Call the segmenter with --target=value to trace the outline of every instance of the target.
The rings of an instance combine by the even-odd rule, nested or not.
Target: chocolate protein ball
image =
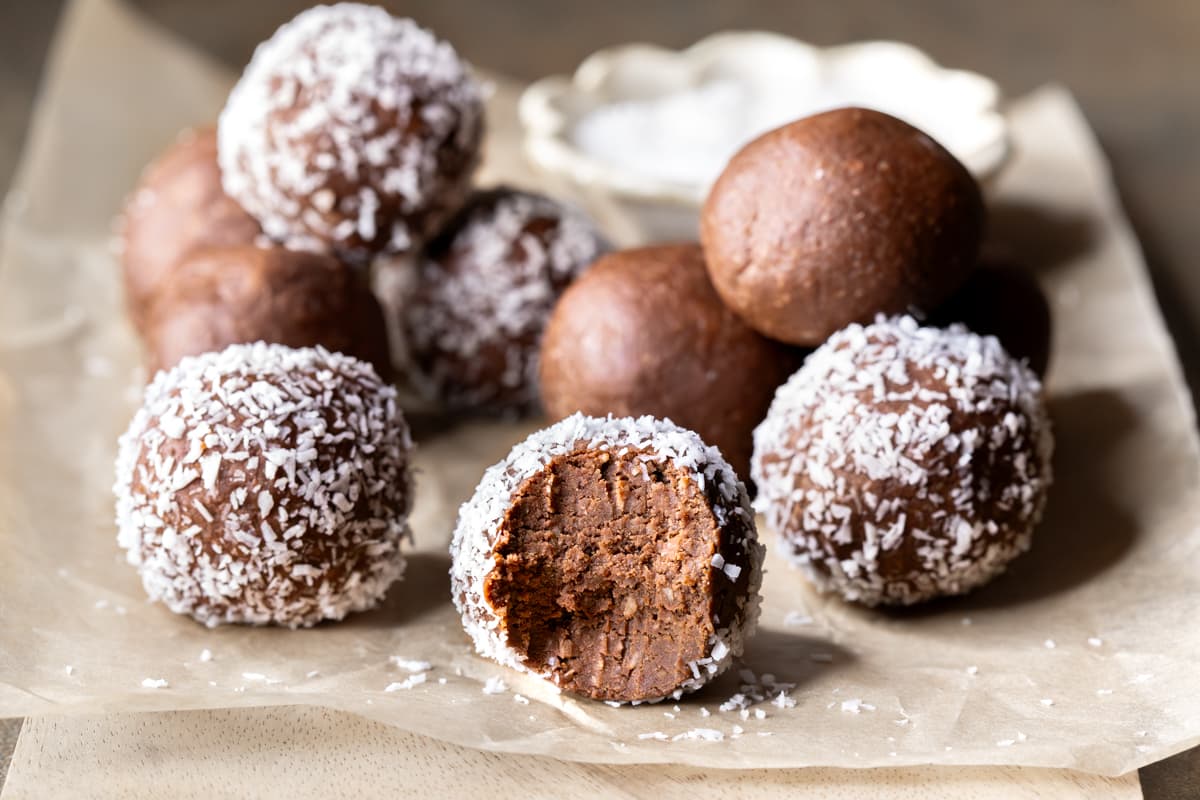
[[[257,218],[269,236],[296,249],[328,250],[353,263],[367,262],[374,253],[408,251],[429,235],[463,202],[478,159],[483,127],[481,89],[452,47],[409,19],[394,18],[381,8],[349,2],[305,10],[259,46],[228,101],[219,119],[219,159],[226,191]]]
[[[701,214],[701,237],[713,283],[723,300],[752,327],[767,336],[797,345],[815,346],[849,322],[868,322],[878,313],[900,313],[912,308],[934,308],[963,284],[975,262],[984,224],[984,206],[978,185],[962,164],[924,133],[889,115],[861,108],[844,108],[804,118],[762,135],[736,154],[713,186]]]
[[[243,623],[307,626],[373,607],[404,569],[400,546],[408,536],[407,517],[412,494],[409,433],[391,387],[383,384],[369,364],[319,348],[296,349],[259,343],[183,359],[175,368],[159,373],[146,390],[143,405],[120,440],[115,483],[118,541],[137,570],[150,598],[208,625]]]
[[[208,127],[184,132],[163,154],[144,171],[119,220],[118,240],[123,267],[127,308],[133,323],[140,333],[144,331],[146,310],[163,283],[169,280],[172,268],[195,249],[211,246],[233,246],[253,243],[261,233],[258,223],[223,191],[217,162],[215,128]]]
[[[429,245],[418,260],[411,288],[401,305],[400,326],[411,378],[426,397],[450,410],[527,413],[537,408],[537,358],[543,330],[554,304],[565,288],[607,247],[593,224],[581,213],[550,198],[509,188],[477,192],[453,222]]]
[[[584,414],[632,416],[647,414],[670,419],[698,433],[708,443],[718,447],[740,476],[748,477],[753,428],[763,419],[776,389],[801,365],[802,352],[759,336],[722,303],[709,281],[701,248],[695,244],[669,244],[620,251],[603,256],[563,295],[547,326],[541,352],[540,380],[543,406],[556,419],[581,410]]]
[[[779,537],[781,548],[820,589],[866,605],[905,605],[966,592],[989,581],[1030,546],[1032,531],[1041,516],[1051,478],[1052,436],[1038,379],[1028,367],[1009,356],[994,337],[981,337],[956,324],[947,329],[921,327],[909,316],[851,325],[830,338],[778,392],[765,421],[756,429],[753,474],[759,488],[756,506]]]
[[[1039,376],[1044,376],[1048,367],[1052,328],[1051,311],[1046,297],[1034,277],[1027,270],[1004,262],[984,261],[972,274],[965,285],[928,317],[928,324],[941,327],[957,322],[978,334],[995,336],[1011,355],[1026,362]]]
[[[146,359],[150,373],[173,366],[185,356],[223,349],[230,344],[264,341],[296,347],[319,346],[370,362],[385,379],[392,373],[385,321],[380,307],[361,274],[328,255],[287,250],[280,246],[245,245],[198,250],[181,262],[148,308],[145,339]]]
[[[598,418],[575,415],[530,436],[486,472],[473,497],[461,507],[451,547],[452,595],[480,655],[544,678],[564,690],[593,699],[622,702],[656,700],[696,689],[723,672],[740,653],[758,618],[762,554],[745,488],[716,449],[705,445],[696,434],[656,418]]]

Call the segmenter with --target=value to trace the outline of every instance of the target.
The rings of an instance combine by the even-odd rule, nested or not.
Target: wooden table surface
[[[943,64],[975,70],[995,78],[1011,96],[1050,81],[1062,82],[1076,94],[1112,161],[1118,186],[1144,249],[1157,292],[1195,396],[1200,385],[1200,269],[1193,268],[1200,247],[1200,73],[1200,1],[1158,0],[1137,3],[1112,0],[1009,0],[922,0],[898,4],[881,0],[685,0],[581,2],[574,0],[522,0],[518,3],[496,3],[485,0],[408,0],[383,3],[428,25],[450,40],[473,62],[527,81],[552,72],[567,72],[596,48],[639,39],[679,47],[720,29],[770,29],[822,45],[879,37],[915,43]],[[46,52],[62,5],[60,0],[0,0],[0,194],[7,188],[18,159]],[[309,2],[305,0],[191,0],[129,0],[150,17],[233,67],[245,63],[255,43]],[[1200,749],[1143,770],[1141,776],[1147,798],[1191,798],[1200,793]],[[18,723],[0,720],[0,778],[2,782]]]

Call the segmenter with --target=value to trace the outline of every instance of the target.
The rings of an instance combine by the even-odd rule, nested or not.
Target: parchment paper
[[[1200,458],[1191,406],[1134,242],[1116,204],[1103,159],[1069,94],[1049,87],[1011,108],[1018,156],[998,185],[992,215],[994,243],[1037,269],[1054,302],[1057,330],[1049,385],[1058,435],[1057,484],[1033,550],[993,585],[967,598],[905,613],[870,612],[814,596],[773,554],[768,563],[763,624],[746,657],[747,668],[796,684],[794,709],[762,703],[744,719],[717,708],[739,688],[736,674],[679,704],[617,709],[556,695],[541,684],[474,657],[448,600],[445,551],[455,511],[483,470],[535,425],[419,426],[421,481],[413,524],[418,543],[407,576],[377,611],[309,631],[238,628],[208,630],[149,603],[115,545],[109,489],[114,443],[137,403],[136,345],[121,310],[117,265],[105,248],[110,220],[140,169],[181,127],[213,118],[232,78],[138,22],[110,0],[75,3],[54,56],[23,164],[0,236],[0,716],[308,704],[340,709],[461,745],[595,762],[673,762],[711,767],[1003,764],[1070,767],[1107,774],[1122,773],[1200,742],[1200,631],[1193,618],[1200,587]],[[494,99],[488,175],[533,180],[514,157],[512,89],[501,81]],[[389,657],[430,661],[427,683],[387,692],[409,675]],[[658,741],[699,727],[720,730],[725,741]],[[490,677],[503,678],[509,689],[492,695],[481,691]],[[142,688],[144,679],[167,681],[166,688]]]

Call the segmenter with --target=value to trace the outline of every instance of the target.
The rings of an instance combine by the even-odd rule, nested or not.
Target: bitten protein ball
[[[764,417],[776,389],[801,365],[803,352],[764,338],[752,330],[721,302],[709,280],[700,246],[695,244],[672,244],[620,251],[604,256],[564,293],[547,326],[541,353],[540,381],[543,405],[555,419],[577,411],[593,415],[649,415],[668,418],[698,433],[706,442],[719,448],[741,477],[748,478],[753,429]]]
[[[138,571],[150,598],[208,625],[243,623],[307,626],[373,607],[404,570],[401,544],[408,536],[407,518],[412,495],[409,434],[392,388],[382,383],[369,364],[318,348],[297,349],[259,343],[183,359],[174,369],[160,373],[146,390],[144,403],[119,443],[115,487],[119,544]]]
[[[929,316],[928,325],[945,326],[958,322],[978,334],[995,336],[1013,357],[1025,360],[1038,376],[1044,376],[1048,367],[1052,334],[1052,317],[1049,303],[1033,275],[1026,270],[1006,262],[984,261],[972,274],[965,285]]]
[[[594,226],[583,214],[547,197],[507,188],[478,192],[444,232],[433,241],[420,258],[408,297],[399,303],[403,345],[413,381],[427,398],[452,410],[526,413],[538,408],[537,360],[543,329],[559,295],[607,247]]]
[[[184,132],[162,155],[145,170],[125,206],[119,222],[118,238],[123,266],[127,308],[133,323],[140,333],[144,331],[147,308],[164,283],[170,279],[172,269],[189,254],[203,247],[249,245],[261,235],[259,224],[223,191],[217,161],[216,130],[209,127]]]
[[[803,346],[816,346],[850,322],[868,322],[877,315],[933,308],[963,284],[974,265],[982,235],[985,211],[980,189],[967,169],[930,137],[892,116],[861,108],[844,108],[807,117],[766,133],[743,148],[730,161],[709,194],[701,216],[701,237],[713,283],[720,296],[746,323],[768,337]]]
[[[696,689],[721,673],[742,650],[757,621],[763,548],[759,545],[745,488],[716,449],[706,446],[694,433],[654,418],[597,418],[575,415],[530,436],[486,472],[473,497],[462,506],[451,546],[453,596],[478,653],[518,670],[529,671],[567,691],[593,699],[622,702],[656,700]]]
[[[219,157],[225,190],[258,219],[267,235],[295,249],[332,251],[345,260],[363,264],[375,253],[409,251],[434,232],[465,200],[478,158],[483,128],[481,89],[453,48],[410,20],[395,18],[380,8],[352,2],[305,10],[258,47],[219,118]]]
[[[909,316],[853,325],[832,336],[778,392],[765,421],[756,429],[753,473],[759,492],[756,505],[778,537],[782,549],[820,589],[866,605],[907,605],[940,596],[965,593],[989,581],[1030,546],[1032,531],[1041,516],[1051,479],[1052,436],[1038,380],[1028,367],[1010,357],[994,337],[981,337],[957,325],[945,329],[921,327]]]
[[[220,350],[231,344],[260,341],[297,347],[319,346],[370,362],[385,379],[392,373],[386,326],[382,310],[359,272],[328,255],[287,250],[281,246],[243,246],[198,250],[182,262],[151,304],[147,315],[145,345],[150,374],[178,363],[185,356]]]

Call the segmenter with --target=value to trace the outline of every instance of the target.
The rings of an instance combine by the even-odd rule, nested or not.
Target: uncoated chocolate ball
[[[964,166],[926,134],[892,116],[861,108],[845,108],[806,117],[760,136],[735,155],[712,188],[701,214],[701,236],[713,283],[723,300],[751,326],[766,336],[797,345],[815,346],[850,322],[868,322],[877,314],[935,307],[964,282],[975,262],[984,224],[984,207],[979,187]]]
[[[776,388],[801,364],[803,352],[759,336],[722,303],[709,282],[700,246],[690,243],[653,246],[616,252],[603,257],[563,295],[547,327],[541,354],[541,392],[546,411],[556,419],[581,410],[584,414],[649,415],[668,418],[696,432],[709,444],[718,447],[740,476],[748,477],[753,428],[764,416]]]
[[[127,308],[135,328],[144,334],[148,308],[157,292],[170,280],[172,271],[188,254],[202,247],[252,244],[262,234],[258,223],[224,192],[217,163],[216,131],[209,127],[184,132],[144,172],[125,206],[118,224]]]
[[[392,374],[386,328],[381,308],[359,271],[323,254],[292,251],[279,246],[246,245],[198,250],[178,265],[147,311],[145,339],[146,361],[150,373],[173,366],[184,356],[222,350],[229,345],[260,341],[297,347],[319,346],[370,362],[385,380]]]

